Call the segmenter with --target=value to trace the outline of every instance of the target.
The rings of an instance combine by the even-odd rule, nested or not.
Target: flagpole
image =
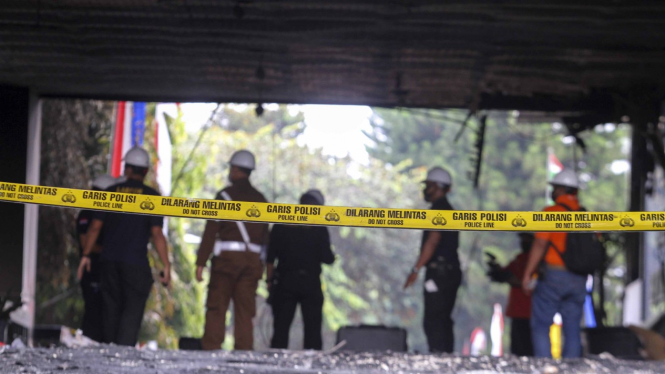
[[[118,104],[118,108],[116,114],[115,128],[114,135],[113,150],[110,174],[116,178],[120,175],[124,139],[127,134],[125,134],[126,102],[121,100]]]

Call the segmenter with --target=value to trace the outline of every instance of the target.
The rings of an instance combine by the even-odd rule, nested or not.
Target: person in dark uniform
[[[102,327],[102,296],[100,286],[100,274],[99,259],[102,247],[102,235],[100,234],[94,247],[89,255],[91,266],[91,271],[85,273],[82,278],[80,283],[84,302],[84,312],[81,329],[84,335],[95,341],[101,342],[103,338]],[[92,220],[93,210],[81,210],[77,217],[77,236],[79,240],[79,246],[80,256],[82,256],[87,234],[88,228]],[[94,179],[91,190],[96,191],[103,191],[112,185],[116,183],[116,180],[108,174],[103,174]]]
[[[288,348],[289,332],[295,313],[297,305],[300,304],[304,326],[304,349],[322,350],[321,328],[322,324],[322,310],[324,299],[320,280],[321,264],[332,264],[335,258],[331,248],[330,239],[327,227],[317,226],[304,226],[274,225],[271,232],[268,248],[267,269],[267,281],[273,313],[274,333],[271,342],[271,348]],[[313,205],[324,205],[324,197],[319,190],[309,190],[300,197],[300,204]],[[274,261],[277,261],[277,267],[274,271]]]
[[[82,279],[84,273],[92,269],[90,256],[100,233],[103,229],[102,253],[100,257],[101,283],[104,310],[103,317],[103,342],[132,346],[136,344],[148,296],[152,287],[153,279],[147,255],[147,246],[151,238],[163,265],[160,281],[166,287],[170,282],[170,263],[168,257],[166,241],[162,232],[163,217],[131,214],[104,212],[95,212],[87,234],[86,241],[78,271],[78,278]],[[150,164],[148,152],[139,147],[132,147],[125,156],[125,182],[111,186],[106,192],[132,193],[152,196],[159,196],[158,192],[143,183]],[[151,200],[146,196],[145,201]]]
[[[530,250],[535,236],[531,233],[519,233],[522,252],[511,261],[507,266],[503,267],[493,261],[489,263],[490,268],[488,274],[492,281],[500,283],[508,283],[511,287],[505,314],[512,319],[510,336],[511,344],[511,353],[520,356],[533,356],[533,347],[531,337],[530,316],[531,318],[531,296],[523,291],[521,282],[525,272]]]
[[[462,276],[458,254],[459,231],[424,231],[422,239],[419,258],[408,276],[404,285],[405,289],[413,285],[417,279],[421,268],[426,267],[424,290],[424,330],[427,337],[430,352],[436,353],[441,352],[452,353],[454,348],[453,321],[451,315],[454,307],[458,289],[461,284]],[[429,170],[425,183],[424,197],[427,202],[432,202],[431,210],[453,210],[446,197],[452,182],[450,174],[442,168],[435,167]]]

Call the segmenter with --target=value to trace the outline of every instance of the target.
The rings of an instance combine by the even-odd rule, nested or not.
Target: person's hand
[[[202,282],[203,280],[203,273],[204,267],[202,266],[197,266],[196,273],[196,279],[198,282]]]
[[[159,280],[163,286],[168,288],[170,285],[171,277],[171,273],[170,268],[165,268],[160,274]]]
[[[403,287],[405,289],[406,289],[412,286],[416,281],[418,277],[418,273],[412,272],[411,272],[407,278]]]
[[[81,258],[77,272],[77,278],[80,282],[84,274],[84,272],[90,272],[91,268],[91,262],[89,257],[85,256]]]
[[[532,294],[533,288],[533,279],[530,274],[525,274],[522,280],[522,288],[524,293],[528,295]]]

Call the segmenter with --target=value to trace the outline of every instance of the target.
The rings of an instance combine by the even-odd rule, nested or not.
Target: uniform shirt
[[[121,262],[139,266],[148,266],[147,246],[151,236],[151,228],[156,227],[162,227],[164,217],[110,212],[95,212],[93,218],[103,220],[104,237],[102,243],[102,249],[101,261]],[[110,187],[106,192],[117,192],[159,196],[158,192],[139,181],[130,179],[124,182]]]
[[[531,297],[525,293],[521,287],[517,287],[511,286],[506,311],[506,316],[513,318],[523,318],[528,319],[531,315]],[[515,276],[519,280],[523,279],[524,272],[525,272],[529,255],[527,251],[518,255],[505,269]]]
[[[207,222],[197,256],[197,266],[205,266],[214,248],[215,240],[242,242],[244,241],[235,221],[209,221]],[[217,193],[214,199],[221,200],[225,200],[221,195],[222,191],[226,192],[233,201],[256,202],[267,202],[264,196],[250,184],[249,179],[243,179]],[[267,245],[269,229],[269,225],[262,223],[252,223],[244,222],[251,243],[261,245]]]
[[[77,218],[77,225],[76,229],[77,235],[77,240],[82,235],[86,234],[91,223],[94,215],[94,211],[90,210],[81,210]],[[103,232],[100,232],[96,243],[101,246],[103,241]],[[86,243],[79,243],[79,252],[80,256],[82,255],[83,247]]]
[[[428,263],[436,262],[442,259],[446,264],[452,265],[458,267],[460,266],[459,259],[457,251],[459,243],[459,231],[440,231],[441,238],[435,250],[435,252]],[[436,210],[453,210],[453,208],[445,196],[433,202],[431,209]],[[426,241],[431,231],[424,231],[423,234],[421,244],[421,251],[423,245]]]
[[[562,206],[556,204],[564,204],[572,210],[580,210],[580,205],[576,195],[566,194],[558,197],[554,205],[545,208],[544,212],[561,212],[568,213],[569,211]],[[562,254],[566,252],[566,243],[567,233],[563,232],[539,232],[535,234],[535,238],[544,240],[550,242],[556,246]],[[557,266],[564,266],[564,263],[560,255],[549,245],[544,260],[547,264]]]
[[[335,258],[331,249],[329,233],[327,227],[313,226],[301,226],[281,225],[277,224],[272,227],[269,241],[267,262],[273,264],[277,259],[278,263],[276,272],[280,274],[295,273],[309,277],[319,277],[321,273],[321,263],[328,264],[332,264]]]

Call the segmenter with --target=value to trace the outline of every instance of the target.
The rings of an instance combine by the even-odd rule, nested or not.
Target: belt
[[[444,263],[440,263],[434,262],[426,265],[425,266],[426,268],[435,269],[439,268],[450,269],[452,269],[458,267],[452,264]]]
[[[214,245],[213,252],[215,256],[219,256],[222,252],[227,251],[231,251],[242,252],[246,251],[248,246],[251,252],[260,254],[263,250],[264,246],[256,244],[250,243],[247,245],[241,241],[225,241],[217,240]]]

